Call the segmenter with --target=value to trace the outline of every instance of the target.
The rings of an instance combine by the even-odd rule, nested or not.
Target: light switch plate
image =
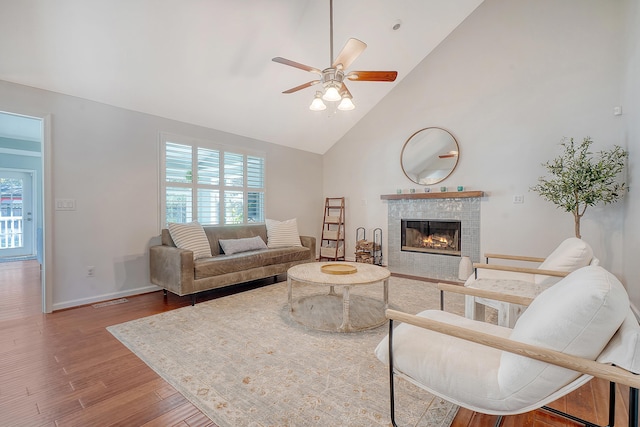
[[[76,200],[74,199],[55,199],[55,210],[58,211],[75,211],[76,209]]]

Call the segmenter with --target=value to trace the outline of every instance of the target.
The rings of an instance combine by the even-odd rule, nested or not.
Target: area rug
[[[288,307],[286,281],[260,288],[109,327],[111,333],[219,426],[390,426],[388,370],[374,355],[373,350],[387,332],[387,325],[366,331],[349,333],[321,332],[306,328],[291,319]],[[457,407],[402,380],[396,380],[396,415],[398,422],[406,426],[449,426],[457,411]],[[413,313],[430,308],[439,309],[439,292],[432,283],[392,277],[389,286],[389,301],[393,308]],[[461,314],[463,308],[463,296],[447,295],[445,309]],[[382,298],[382,284],[357,288],[351,293]],[[294,284],[294,297],[321,292],[322,288]]]

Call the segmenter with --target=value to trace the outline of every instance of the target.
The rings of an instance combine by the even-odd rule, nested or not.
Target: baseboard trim
[[[153,285],[123,291],[94,296],[90,298],[86,298],[62,302],[53,304],[52,308],[54,312],[57,311],[84,306],[116,299],[158,291],[163,288]]]

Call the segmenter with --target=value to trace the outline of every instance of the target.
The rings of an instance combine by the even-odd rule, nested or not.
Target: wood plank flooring
[[[170,294],[166,297],[159,292],[127,298],[127,302],[96,307],[85,306],[45,315],[41,313],[40,268],[36,261],[0,263],[0,426],[174,426],[185,427],[216,426],[208,418],[127,349],[106,330],[107,326],[189,305],[191,299]],[[568,409],[583,418],[605,425],[607,421],[608,384],[595,379],[567,397],[554,402],[554,408]],[[576,425],[542,411],[504,418],[503,426],[565,427]],[[493,426],[496,418],[461,409],[452,427]],[[619,387],[616,426],[627,426],[628,388]],[[206,293],[198,297],[198,301],[216,298],[233,292],[272,283],[264,281],[230,290]]]

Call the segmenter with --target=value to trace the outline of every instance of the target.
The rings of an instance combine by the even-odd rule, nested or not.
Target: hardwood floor
[[[41,313],[40,269],[36,260],[0,264],[0,426],[216,426],[208,418],[127,349],[106,330],[107,326],[189,305],[191,299],[170,294],[164,299],[160,292],[127,298],[124,303],[80,307],[45,315]],[[581,417],[605,426],[607,419],[608,384],[595,379],[567,397],[553,403],[555,408],[566,409]],[[575,425],[540,410],[527,414],[504,418],[503,427],[530,426],[542,427]],[[496,418],[461,409],[453,423],[454,427],[493,426]],[[616,426],[627,426],[628,388],[619,387]],[[198,302],[229,294],[230,290],[210,292],[198,297]],[[272,283],[268,281],[240,288],[245,289]]]

